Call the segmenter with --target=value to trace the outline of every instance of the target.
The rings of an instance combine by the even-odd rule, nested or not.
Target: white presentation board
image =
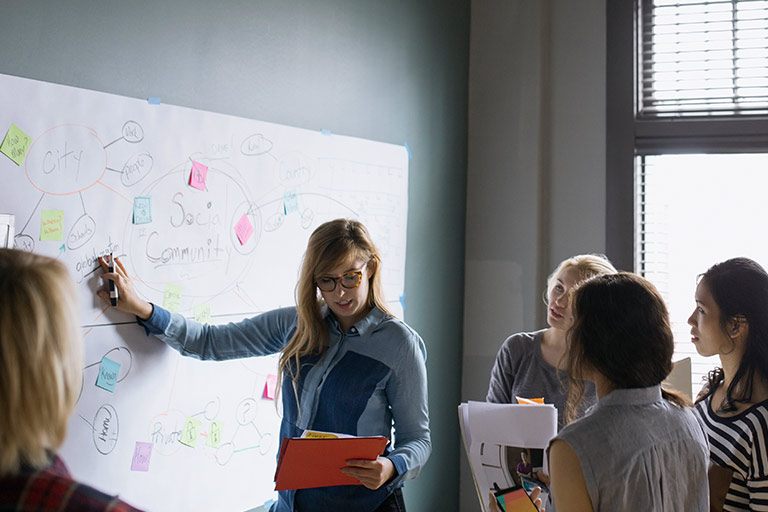
[[[58,258],[65,263],[78,286],[86,351],[82,391],[60,454],[76,478],[148,510],[240,511],[256,507],[275,497],[273,481],[279,424],[275,402],[264,396],[266,382],[276,371],[276,356],[224,362],[202,362],[181,356],[141,329],[131,317],[105,307],[94,291],[104,287],[96,258],[111,253],[123,259],[139,293],[150,301],[173,308],[188,317],[210,313],[211,323],[231,322],[276,307],[294,305],[294,288],[307,238],[320,223],[339,217],[356,218],[366,224],[382,254],[385,294],[393,311],[402,314],[407,206],[408,154],[405,147],[328,134],[14,77],[0,74],[0,136],[14,137],[15,148],[29,147],[23,156],[0,154],[0,213],[15,216],[15,247]]]

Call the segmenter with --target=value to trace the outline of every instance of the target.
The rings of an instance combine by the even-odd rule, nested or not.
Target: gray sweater
[[[497,403],[516,403],[516,396],[524,398],[543,398],[545,403],[554,404],[558,413],[558,427],[562,428],[568,387],[568,377],[566,372],[558,370],[543,359],[540,347],[544,330],[533,332],[524,332],[515,334],[506,339],[499,350],[491,375],[486,401]],[[594,384],[590,382],[585,382],[585,392],[582,405],[582,411],[594,404],[597,400]]]

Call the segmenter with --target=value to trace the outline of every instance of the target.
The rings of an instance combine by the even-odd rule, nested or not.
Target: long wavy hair
[[[317,279],[337,267],[353,261],[366,261],[369,280],[368,305],[379,308],[387,314],[392,315],[386,305],[383,293],[380,255],[368,231],[360,221],[346,219],[337,219],[325,223],[316,228],[310,237],[296,287],[296,298],[298,317],[297,328],[292,338],[282,351],[279,361],[279,383],[287,375],[293,380],[294,393],[298,400],[297,386],[301,369],[301,359],[307,356],[323,354],[328,345],[328,328],[322,315],[323,300],[320,292],[316,285]]]
[[[737,370],[727,389],[725,399],[718,409],[724,412],[736,410],[736,403],[751,403],[755,378],[761,376],[765,379],[768,366],[768,274],[757,262],[740,256],[714,265],[700,276],[700,283],[707,287],[720,311],[719,323],[723,332],[727,334],[727,326],[729,321],[737,318],[747,322],[748,329],[745,350]],[[723,368],[717,367],[708,373],[706,388],[706,392],[699,396],[699,400],[703,399],[715,390],[724,380]]]
[[[575,289],[572,299],[574,322],[567,335],[567,349],[565,359],[570,382],[565,421],[571,422],[578,417],[577,407],[584,393],[584,376],[591,372],[598,372],[608,380],[615,389],[642,388],[660,384],[672,370],[672,358],[674,347],[674,339],[665,302],[653,284],[641,277],[630,273],[620,272],[616,274],[600,275],[587,280]],[[684,396],[675,392],[662,390],[663,397],[681,407],[691,405]]]

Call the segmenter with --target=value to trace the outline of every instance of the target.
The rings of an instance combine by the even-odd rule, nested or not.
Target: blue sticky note
[[[158,97],[148,97],[147,100],[149,104],[158,105],[161,103],[161,99]]]
[[[285,215],[298,211],[298,202],[295,190],[289,190],[284,193],[284,211]]]
[[[119,374],[120,364],[105,357],[102,359],[96,384],[99,387],[113,393],[115,388]]]
[[[133,224],[143,224],[152,222],[151,207],[151,196],[134,196],[133,219]]]

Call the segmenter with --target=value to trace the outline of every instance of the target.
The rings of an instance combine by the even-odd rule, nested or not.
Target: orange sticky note
[[[518,404],[544,404],[544,399],[542,398],[523,398],[518,396],[514,397],[516,398]]]

